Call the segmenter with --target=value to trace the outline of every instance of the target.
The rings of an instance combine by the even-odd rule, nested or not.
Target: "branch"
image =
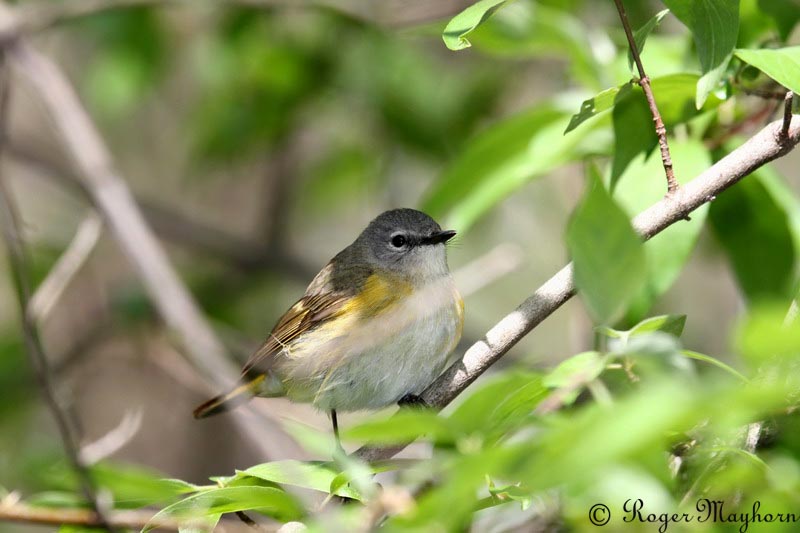
[[[780,137],[784,121],[777,121],[770,124],[746,142],[691,181],[635,217],[631,223],[642,239],[647,240],[671,225],[682,220],[701,205],[711,201],[719,194],[765,164],[786,154],[800,142],[800,125],[790,129],[785,137]],[[422,393],[422,399],[431,407],[441,410],[535,327],[575,294],[571,262],[539,288],[514,311],[505,317],[486,333],[484,339],[471,346],[459,361],[455,362],[432,384]],[[362,447],[355,453],[362,459],[370,461],[388,458],[402,450],[404,445],[391,448]]]
[[[680,187],[675,177],[668,143],[666,135],[666,129],[656,103],[649,79],[645,72],[637,46],[623,5],[622,0],[614,0],[627,38],[630,50],[639,74],[638,83],[642,88],[648,103],[653,119],[659,143],[662,161],[668,185],[668,194],[674,194]]]
[[[0,521],[57,526],[62,525],[70,525],[90,527],[99,527],[103,525],[96,514],[92,510],[73,508],[54,508],[36,507],[18,503],[8,503],[0,502]],[[155,513],[144,510],[113,511],[109,516],[109,522],[113,527],[138,531],[150,522]],[[170,519],[161,519],[155,525],[155,530],[178,531],[180,525],[178,521]],[[226,531],[245,531],[252,533],[251,529],[245,527],[232,520],[221,520],[220,525]]]
[[[306,282],[316,274],[317,268],[276,248],[265,249],[263,244],[253,239],[235,234],[172,209],[162,204],[134,194],[134,201],[140,208],[147,222],[159,237],[172,243],[203,254],[226,263],[245,272],[266,269],[276,270],[299,281]],[[91,202],[91,195],[80,179],[49,156],[13,139],[0,139],[5,144],[7,154],[19,163],[35,169],[37,174],[67,187],[73,192],[81,194]]]
[[[782,126],[780,133],[780,138],[784,139],[788,137],[789,131],[791,125],[792,117],[792,111],[794,95],[794,92],[790,90],[785,94],[784,101],[784,112]]]
[[[145,289],[168,326],[177,334],[187,353],[206,376],[217,381],[224,376],[237,375],[225,359],[225,350],[169,262],[168,258],[148,227],[125,182],[113,166],[110,154],[91,120],[82,107],[70,84],[56,65],[22,41],[8,48],[9,59],[28,77],[40,94],[80,172],[83,182],[93,201],[103,215],[108,226],[142,279]]]
[[[32,364],[36,379],[57,426],[67,458],[74,469],[84,495],[97,518],[98,524],[109,531],[113,531],[99,503],[93,482],[86,466],[80,458],[77,440],[69,423],[67,415],[60,407],[51,381],[49,363],[44,351],[37,327],[30,313],[31,282],[28,276],[30,271],[27,254],[19,229],[18,214],[4,176],[0,173],[0,217],[19,309],[25,347]],[[5,64],[5,55],[0,57],[0,130],[4,130],[7,125],[9,93],[8,70]]]
[[[42,323],[47,317],[75,276],[89,257],[99,239],[102,229],[102,222],[92,209],[81,222],[72,240],[66,250],[59,258],[45,279],[38,287],[32,296],[28,308],[28,312],[36,323]]]
[[[56,65],[27,44],[23,39],[6,44],[5,51],[8,57],[30,80],[42,99],[79,171],[83,186],[90,196],[97,210],[103,215],[105,223],[136,270],[150,299],[168,327],[177,337],[184,353],[205,378],[219,387],[227,387],[239,378],[238,368],[228,359],[224,348],[187,289],[178,276],[144,218],[125,182],[113,166],[110,154],[91,119],[84,109],[68,80]],[[257,424],[246,414],[233,416],[233,420],[265,457],[269,458],[272,430],[279,430],[274,421],[260,417]],[[0,3],[0,26],[16,19],[15,15],[5,3]]]

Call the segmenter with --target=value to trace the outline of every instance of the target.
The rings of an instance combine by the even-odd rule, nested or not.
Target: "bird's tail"
[[[228,392],[214,397],[200,405],[193,412],[194,418],[199,419],[204,418],[230,410],[246,402],[258,393],[262,383],[266,375],[262,374],[246,382],[245,382]]]

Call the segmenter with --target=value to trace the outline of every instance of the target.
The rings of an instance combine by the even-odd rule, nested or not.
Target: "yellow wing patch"
[[[413,291],[413,287],[409,282],[390,279],[383,274],[372,274],[366,280],[360,293],[353,296],[330,292],[307,295],[293,305],[280,319],[264,343],[251,357],[242,372],[247,373],[253,370],[265,370],[270,367],[274,356],[285,349],[289,352],[292,341],[313,328],[329,324],[333,327],[339,318],[357,319],[369,317],[388,309]]]

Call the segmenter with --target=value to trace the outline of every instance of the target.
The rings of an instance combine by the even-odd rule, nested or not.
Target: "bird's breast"
[[[379,278],[368,280],[362,293],[346,305],[349,309],[298,339],[288,351],[284,370],[289,382],[303,383],[300,401],[312,401],[321,409],[353,410],[382,407],[395,402],[407,393],[418,394],[441,372],[449,354],[460,338],[463,321],[463,304],[450,276],[443,276],[419,287],[397,286]]]

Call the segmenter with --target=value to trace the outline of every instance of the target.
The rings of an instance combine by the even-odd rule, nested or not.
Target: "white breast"
[[[324,342],[324,355],[319,353],[320,344],[312,331],[304,341],[294,344],[289,364],[285,368],[285,374],[296,384],[304,382],[304,386],[289,388],[289,397],[297,401],[308,401],[323,410],[351,411],[365,409],[378,409],[395,403],[407,394],[419,395],[443,370],[447,357],[459,340],[462,322],[461,300],[448,274],[415,291],[400,304],[374,318],[358,322],[358,326],[351,327],[346,335]],[[304,346],[316,347],[315,354],[304,353]]]

